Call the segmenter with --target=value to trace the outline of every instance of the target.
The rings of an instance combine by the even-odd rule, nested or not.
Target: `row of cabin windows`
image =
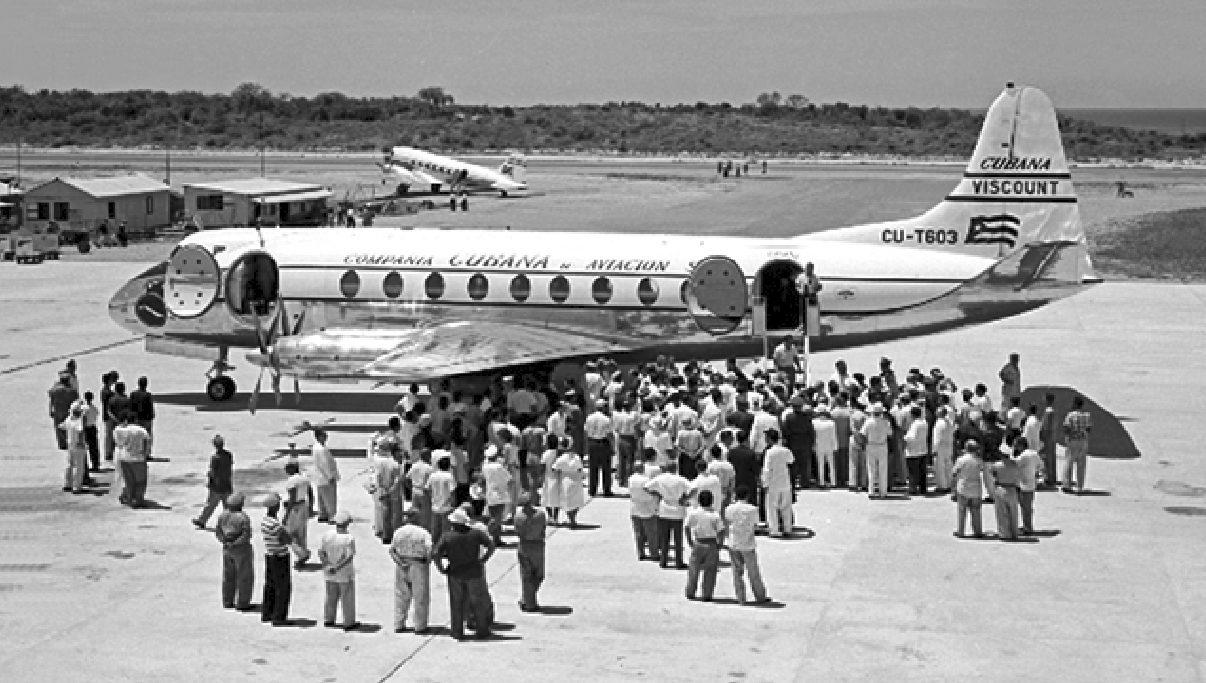
[[[45,220],[66,221],[70,220],[71,211],[69,202],[37,202],[29,205],[26,210],[26,217],[30,220]],[[116,202],[107,202],[107,219],[117,219]],[[147,215],[154,215],[154,196],[146,196],[145,205]]]
[[[510,281],[509,292],[513,300],[520,303],[526,302],[532,296],[532,283],[525,274],[517,274]],[[472,300],[482,301],[489,295],[490,279],[478,272],[470,277],[466,286],[467,293]],[[559,274],[550,281],[548,289],[549,296],[555,303],[565,303],[571,294],[571,280]],[[637,298],[643,305],[650,306],[657,302],[660,292],[657,282],[650,278],[642,278],[637,285]],[[597,304],[609,303],[614,293],[614,286],[608,277],[597,277],[591,284],[591,296]],[[444,276],[436,271],[428,275],[424,282],[424,293],[429,299],[438,300],[446,294],[446,284]],[[382,282],[383,293],[390,299],[396,299],[402,295],[404,288],[404,279],[398,272],[389,272]],[[340,292],[347,298],[354,298],[360,292],[361,278],[355,270],[349,270],[340,278]],[[686,301],[687,282],[684,279],[680,294],[684,302]]]

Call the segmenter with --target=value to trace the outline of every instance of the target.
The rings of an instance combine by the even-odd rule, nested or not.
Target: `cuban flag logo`
[[[999,244],[1014,248],[1018,238],[1021,219],[1008,213],[989,216],[974,216],[970,220],[965,244]]]

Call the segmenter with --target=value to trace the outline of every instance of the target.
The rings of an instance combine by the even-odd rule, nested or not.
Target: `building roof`
[[[283,203],[311,201],[330,198],[333,194],[330,190],[321,189],[302,192],[264,196],[256,198],[253,201],[260,204],[279,204]]]
[[[169,186],[157,180],[141,174],[134,174],[129,176],[97,178],[56,178],[38,186],[35,190],[56,181],[65,183],[95,198],[101,198],[153,192],[165,192],[170,190]]]
[[[229,180],[214,182],[184,184],[182,187],[234,194],[254,196],[263,196],[286,193],[294,193],[324,190],[322,185],[310,183],[302,183],[264,178],[253,178],[251,179]]]

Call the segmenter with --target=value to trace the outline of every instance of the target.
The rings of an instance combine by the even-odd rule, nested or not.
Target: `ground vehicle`
[[[45,259],[58,259],[60,254],[59,238],[57,234],[48,234],[28,233],[21,229],[7,234],[0,235],[0,255],[5,260],[15,260],[19,262],[40,262]]]

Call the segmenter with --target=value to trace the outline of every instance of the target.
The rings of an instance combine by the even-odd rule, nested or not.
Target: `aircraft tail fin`
[[[1000,259],[1028,245],[1056,242],[1085,243],[1085,236],[1058,126],[1055,109],[1047,96],[1037,88],[1008,85],[987,112],[979,140],[958,186],[939,204],[918,218],[830,231],[815,236],[821,239],[846,240],[945,251]]]
[[[513,152],[499,168],[499,172],[510,177],[517,182],[522,183],[526,182],[527,163],[525,155]]]

